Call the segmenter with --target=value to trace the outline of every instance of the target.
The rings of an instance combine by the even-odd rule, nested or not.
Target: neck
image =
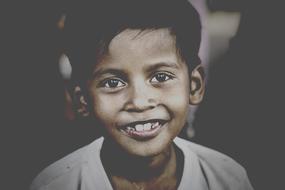
[[[144,184],[142,185],[147,187],[147,184],[156,184],[163,183],[172,181],[171,182],[173,186],[173,179],[176,186],[176,157],[174,147],[175,146],[171,145],[163,152],[158,155],[146,157],[143,157],[130,155],[115,144],[109,141],[104,141],[101,153],[101,159],[106,172],[113,183],[118,182],[122,184],[133,184],[137,187],[136,183]]]

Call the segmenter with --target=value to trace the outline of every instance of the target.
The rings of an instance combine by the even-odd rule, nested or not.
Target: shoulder
[[[200,167],[202,171],[205,176],[207,182],[210,187],[212,186],[217,188],[211,188],[214,189],[221,188],[228,189],[252,189],[245,169],[238,163],[235,160],[224,154],[214,150],[180,138],[176,138],[175,143],[182,149],[186,149],[190,152],[197,157]],[[185,159],[187,159],[187,155],[185,155]]]
[[[96,140],[92,143],[81,148],[77,150],[57,161],[52,164],[39,173],[33,181],[31,186],[30,189],[32,190],[36,190],[43,189],[47,186],[53,183],[60,183],[64,181],[67,182],[72,179],[75,183],[77,180],[73,178],[77,178],[81,175],[78,175],[81,173],[84,168],[88,164],[89,160],[90,149],[94,149],[92,151],[98,152],[98,154],[99,154],[101,143],[102,145],[103,138],[102,140],[101,138]]]
[[[188,149],[197,155],[198,159],[203,162],[208,164],[209,165],[214,165],[211,167],[221,167],[225,169],[229,169],[236,168],[239,170],[244,170],[243,167],[234,160],[228,156],[215,150],[211,149],[206,147],[189,141],[179,138],[174,141],[179,145],[185,148],[187,147]]]

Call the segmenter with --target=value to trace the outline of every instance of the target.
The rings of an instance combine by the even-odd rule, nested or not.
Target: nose
[[[129,92],[128,100],[125,105],[125,110],[129,111],[130,112],[144,112],[144,111],[152,109],[156,107],[155,93],[151,86],[149,86],[144,82],[142,81],[135,84],[134,84],[129,87]]]

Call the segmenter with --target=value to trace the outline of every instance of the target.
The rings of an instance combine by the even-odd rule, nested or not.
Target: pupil
[[[166,77],[164,74],[158,74],[156,78],[157,78],[157,80],[161,82],[161,81],[165,81]]]
[[[109,86],[112,87],[116,87],[118,85],[118,81],[116,80],[110,79],[112,80],[108,81]]]

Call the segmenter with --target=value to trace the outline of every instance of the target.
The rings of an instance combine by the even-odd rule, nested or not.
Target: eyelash
[[[126,83],[119,79],[115,78],[112,78],[104,80],[101,84],[102,87],[110,89],[113,89],[122,87],[126,85]],[[169,80],[171,80],[175,77],[171,74],[170,74],[162,72],[158,72],[154,74],[150,80],[151,83],[156,84],[163,83]],[[165,79],[161,80],[155,77],[159,77],[159,76],[164,78]],[[114,84],[116,85],[112,87],[111,82],[114,82],[118,84]],[[155,79],[157,81],[152,81]]]
[[[126,83],[119,79],[113,78],[109,79],[107,79],[102,82],[102,85],[103,87],[111,89],[118,88],[122,87],[126,85]],[[112,84],[110,87],[110,82],[115,82],[118,84],[116,86],[112,87]],[[121,85],[117,86],[119,84]]]
[[[154,74],[150,81],[150,82],[155,83],[161,83],[165,82],[169,80],[171,80],[175,77],[173,75],[166,73],[162,72],[158,72]],[[157,80],[156,76],[157,78],[159,75],[167,78],[162,81]],[[156,79],[156,81],[151,81],[154,79]]]

